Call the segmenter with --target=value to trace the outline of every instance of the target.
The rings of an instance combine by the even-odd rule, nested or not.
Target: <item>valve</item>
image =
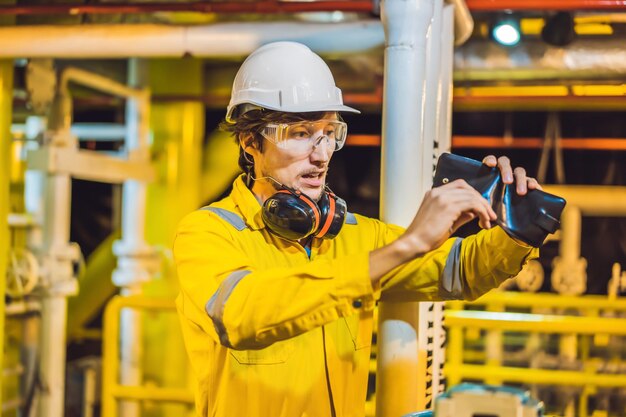
[[[40,272],[38,260],[32,252],[24,248],[12,248],[9,253],[9,259],[6,277],[6,293],[13,298],[22,298],[33,291],[39,281]]]

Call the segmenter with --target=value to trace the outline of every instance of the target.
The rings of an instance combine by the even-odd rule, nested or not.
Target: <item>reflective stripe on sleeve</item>
[[[210,298],[205,307],[206,312],[212,320],[221,342],[225,347],[232,347],[228,338],[228,335],[225,327],[223,321],[225,306],[227,301],[235,287],[243,278],[251,272],[247,270],[240,270],[232,273],[222,282],[214,294]]]
[[[459,238],[456,238],[449,252],[439,283],[439,294],[442,299],[450,300],[451,299],[463,299],[463,284],[460,254],[461,256],[461,243],[463,239]]]
[[[244,220],[238,215],[225,209],[207,206],[200,209],[201,210],[209,211],[217,215],[221,218],[227,222],[237,230],[240,231],[244,230],[246,227]]]

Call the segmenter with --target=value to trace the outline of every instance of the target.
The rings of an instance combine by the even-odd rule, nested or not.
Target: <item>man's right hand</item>
[[[370,255],[370,275],[374,285],[377,285],[381,277],[394,268],[439,247],[462,225],[478,217],[480,227],[487,229],[491,227],[491,221],[496,220],[497,216],[485,198],[463,180],[459,179],[431,190],[427,192],[412,222],[408,227],[403,235],[391,244],[373,251]]]
[[[416,251],[415,256],[434,250],[442,244],[462,225],[478,217],[480,227],[487,229],[491,228],[491,221],[496,220],[497,216],[486,199],[465,181],[460,179],[431,190],[427,192],[421,204],[415,217],[401,238],[410,244]]]

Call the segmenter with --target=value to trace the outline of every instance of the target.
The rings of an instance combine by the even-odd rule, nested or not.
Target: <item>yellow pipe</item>
[[[151,129],[153,133],[152,156],[158,175],[157,180],[149,185],[146,215],[146,239],[150,244],[162,247],[166,255],[172,246],[177,225],[184,216],[200,207],[203,203],[199,197],[204,187],[202,174],[205,113],[204,103],[183,100],[172,102],[156,102],[151,105]],[[144,339],[150,348],[145,350],[143,359],[144,379],[153,381],[160,386],[184,386],[189,384],[191,372],[182,337],[170,337],[163,339],[163,334],[180,335],[180,325],[178,317],[171,315],[158,315],[148,321],[144,321]],[[204,83],[204,61],[191,58],[186,60],[154,59],[149,61],[149,81],[153,95],[171,95],[194,96],[202,94]],[[178,283],[173,266],[163,270],[162,278],[145,284],[143,288],[144,294],[155,297],[175,297],[178,292]],[[177,417],[187,412],[178,404],[167,404],[159,408],[159,417]],[[142,417],[156,417],[147,410]],[[167,361],[168,366],[162,366]]]
[[[453,370],[448,367],[446,369],[446,374],[451,375],[454,373],[460,375],[462,379],[483,380],[489,377],[501,379],[502,381],[530,384],[555,385],[582,386],[613,387],[626,387],[626,379],[623,375],[609,374],[593,374],[585,372],[557,370],[549,370],[522,368],[506,367],[498,367],[478,365],[472,365],[464,364]],[[450,386],[454,385],[451,380]]]
[[[68,337],[72,339],[85,334],[84,329],[87,324],[97,315],[104,304],[117,290],[111,279],[112,273],[116,266],[116,259],[112,252],[112,245],[114,241],[120,238],[120,233],[117,231],[112,234],[92,253],[87,262],[85,272],[79,279],[80,293],[78,297],[71,297],[68,301]]]
[[[558,195],[566,199],[568,204],[579,208],[584,215],[591,216],[622,216],[626,215],[626,187],[622,186],[595,186],[573,185],[547,185],[543,187],[546,192]]]
[[[526,308],[546,308],[607,310],[626,311],[626,299],[622,298],[613,299],[609,299],[605,296],[586,295],[584,296],[571,296],[541,293],[498,292],[494,291],[484,295],[477,300],[469,303],[459,302],[450,302],[446,304],[447,308],[452,309],[461,309],[464,304],[480,305],[501,304],[507,307]]]
[[[4,369],[3,352],[4,352],[5,306],[5,294],[7,258],[9,247],[9,231],[8,224],[9,202],[10,160],[10,127],[12,119],[13,77],[13,60],[2,60],[0,63],[0,344],[0,370]],[[0,404],[2,404],[2,398],[3,386],[2,382],[3,378],[0,378]]]
[[[580,247],[582,215],[578,207],[569,203],[565,208],[561,216],[561,220],[562,226],[560,248],[559,252],[562,262],[564,262],[568,265],[577,263],[580,257]]]
[[[626,335],[626,319],[611,318],[573,317],[550,315],[515,313],[495,313],[480,311],[450,311],[446,313],[445,324],[450,328],[461,327],[480,328],[493,330],[514,331],[537,333],[561,333],[592,334],[603,333],[617,335]]]
[[[118,320],[120,308],[120,302],[121,298],[117,296],[108,303],[104,313],[103,331],[104,335],[103,339],[102,378],[102,415],[109,417],[117,417],[117,406],[111,389],[116,385],[119,364],[118,363],[118,348],[119,324]]]

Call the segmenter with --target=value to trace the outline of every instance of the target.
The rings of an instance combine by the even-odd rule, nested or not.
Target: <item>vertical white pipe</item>
[[[434,0],[433,18],[427,41],[427,60],[425,90],[425,98],[423,128],[423,135],[421,159],[421,164],[423,184],[423,189],[427,190],[431,188],[435,162],[436,162],[434,153],[435,147],[435,143],[438,143],[437,130],[437,121],[439,106],[441,78],[441,70],[442,26],[443,0]]]
[[[433,17],[427,36],[427,48],[426,52],[427,60],[424,91],[424,109],[422,149],[418,155],[421,160],[421,171],[422,190],[427,190],[431,188],[435,161],[436,123],[441,57],[440,50],[442,24],[443,0],[433,0]],[[431,302],[421,302],[419,306],[418,329],[418,375],[417,406],[420,410],[425,409],[432,398],[432,394],[437,388],[435,381],[436,368],[438,364],[434,364],[434,352],[437,348],[435,343],[428,344],[429,337],[434,341],[434,335],[441,332],[442,322],[435,320],[435,305]],[[431,365],[428,369],[428,359],[431,359]]]
[[[40,369],[41,387],[37,417],[61,417],[65,415],[64,410],[65,371],[66,357],[66,348],[65,325],[67,317],[67,304],[66,295],[50,295],[43,298],[42,305],[40,359]]]
[[[125,253],[118,257],[118,267],[115,273],[123,278],[121,295],[138,295],[142,293],[141,284],[147,275],[138,255],[146,249],[145,236],[145,219],[147,195],[147,188],[145,183],[133,180],[128,180],[123,183],[122,198],[122,235],[121,245]],[[142,384],[142,356],[143,330],[141,313],[126,309],[120,313],[120,384],[135,386]],[[129,97],[126,103],[126,149],[131,160],[141,160],[148,157],[149,127],[148,100],[142,94],[141,98]],[[130,59],[128,63],[128,83],[130,87],[137,87],[140,81],[140,62],[136,59]],[[140,415],[140,404],[137,402],[121,401],[119,411],[121,417],[136,417]]]
[[[438,144],[437,155],[451,150],[452,134],[451,124],[452,123],[453,66],[454,46],[454,6],[450,5],[446,5],[443,10],[442,23],[442,37],[440,46],[441,50],[440,85],[439,94],[440,94],[439,107],[436,118],[437,128],[437,136]]]
[[[386,222],[407,226],[413,218],[426,191],[420,166],[423,143],[423,112],[426,54],[426,36],[433,14],[433,0],[384,0],[381,4],[381,19],[384,25],[386,37],[382,137],[381,198],[381,217]],[[379,307],[379,332],[376,413],[380,417],[394,417],[416,411],[418,404],[416,396],[419,358],[417,346],[418,308],[417,303],[381,303]]]
[[[451,145],[451,120],[452,84],[454,41],[454,31],[453,27],[454,17],[454,5],[444,5],[441,11],[441,20],[440,24],[441,35],[438,48],[440,52],[440,64],[438,73],[435,124],[435,136],[437,141],[434,151],[435,161],[442,152],[449,152]],[[446,353],[445,349],[446,333],[443,327],[444,303],[435,303],[433,326],[434,333],[433,338],[434,342],[432,360],[433,365],[431,406],[433,406],[437,396],[445,391],[443,376],[443,371]]]
[[[45,172],[33,170],[27,170],[25,174],[24,195],[25,210],[33,217],[34,223],[28,234],[28,245],[30,249],[39,254],[41,251],[43,243],[43,233],[42,226],[44,221],[45,191],[45,185],[46,177]]]
[[[42,299],[41,346],[45,347],[40,350],[40,374],[42,386],[38,412],[38,417],[62,417],[64,412],[65,365],[66,353],[67,291],[64,290],[64,284],[70,283],[73,279],[72,260],[61,260],[59,254],[67,249],[69,241],[71,205],[71,180],[69,175],[55,175],[47,178],[45,186],[45,215],[43,231],[44,246],[44,252],[47,256],[47,276],[49,280],[46,293]]]
[[[28,237],[28,248],[40,255],[43,243],[43,233],[42,226],[44,222],[45,202],[45,191],[46,175],[44,172],[35,170],[28,170],[25,172],[24,185],[24,197],[25,211],[31,215],[34,220],[34,223],[29,230]],[[29,141],[24,145],[30,150],[35,150],[36,139],[38,135],[44,131],[47,121],[39,117],[28,117],[26,120],[25,129],[26,137]]]

